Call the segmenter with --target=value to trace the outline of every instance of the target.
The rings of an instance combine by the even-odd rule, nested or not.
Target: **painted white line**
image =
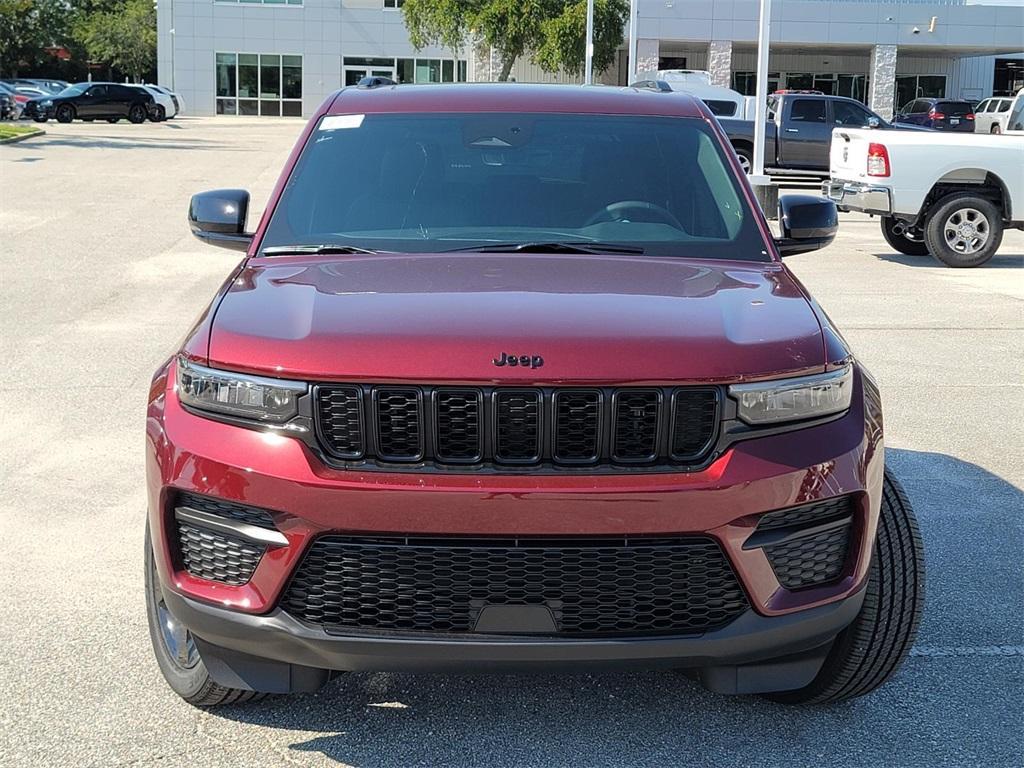
[[[946,657],[992,656],[997,657],[1017,657],[1024,656],[1024,646],[1006,645],[995,645],[991,646],[916,646],[911,649],[909,656],[938,658]]]

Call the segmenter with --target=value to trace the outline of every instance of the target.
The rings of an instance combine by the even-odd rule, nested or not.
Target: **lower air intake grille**
[[[700,632],[726,624],[749,607],[732,568],[716,542],[704,537],[657,539],[421,539],[324,536],[313,542],[283,596],[282,608],[298,619],[339,632],[354,629],[454,633],[471,633],[485,606],[544,606],[550,611],[556,635],[625,635]]]
[[[193,576],[233,586],[243,585],[249,581],[267,547],[219,531],[215,531],[190,522],[175,520],[181,565]],[[235,503],[187,493],[178,493],[175,507],[186,507],[227,519],[270,530],[275,528],[271,514],[264,510]]]
[[[844,526],[765,548],[765,553],[781,585],[789,590],[829,583],[839,577],[845,564],[849,535],[849,526]]]
[[[234,586],[242,585],[248,582],[266,548],[237,538],[189,524],[178,522],[179,547],[185,569],[193,576]]]
[[[744,546],[749,549],[761,546],[781,586],[791,590],[822,585],[840,579],[846,564],[855,509],[852,496],[842,496],[796,507],[771,512],[761,516],[756,531]]]

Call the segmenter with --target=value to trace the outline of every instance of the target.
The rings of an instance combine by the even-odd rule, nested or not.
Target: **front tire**
[[[128,114],[128,120],[133,124],[140,124],[144,122],[146,118],[146,110],[140,105],[136,104],[131,107]]]
[[[70,104],[61,104],[57,109],[55,115],[57,122],[65,124],[73,121],[75,117],[75,110]]]
[[[158,105],[155,109],[153,117],[151,119],[152,122],[161,122],[167,119],[165,110],[163,106]]]
[[[895,232],[897,218],[890,216],[881,217],[881,228],[884,239],[895,250],[906,255],[917,256],[926,256],[930,254],[924,239],[912,239],[904,232]]]
[[[854,622],[837,637],[817,677],[806,687],[795,691],[769,694],[769,698],[787,704],[829,704],[865,695],[880,686],[893,676],[906,657],[916,637],[924,604],[925,567],[922,541],[915,516],[907,496],[898,481],[886,470],[883,483],[883,495],[876,539],[863,606]]]
[[[166,608],[156,567],[149,527],[147,522],[145,538],[145,583],[147,616],[151,641],[159,668],[168,684],[179,696],[192,705],[206,707],[247,702],[263,698],[266,694],[253,691],[226,687],[217,683],[210,677],[188,630],[173,620]]]
[[[990,129],[990,133],[993,134],[998,135],[1002,133],[1001,126],[997,123],[992,125]]]
[[[954,193],[940,200],[929,214],[924,230],[926,244],[933,257],[950,267],[965,268],[980,266],[992,258],[1001,243],[1003,232],[1002,216],[1000,210],[989,200],[970,193]]]

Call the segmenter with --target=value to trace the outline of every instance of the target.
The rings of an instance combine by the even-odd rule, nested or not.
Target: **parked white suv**
[[[823,192],[841,208],[881,215],[884,239],[897,251],[911,255],[930,255],[952,267],[975,267],[987,262],[999,248],[1004,228],[1024,228],[1024,136],[1007,136],[836,128],[833,132],[830,159],[831,181],[825,182]],[[1010,119],[1021,121],[1024,101],[1019,95]]]
[[[1013,101],[1013,97],[992,97],[981,102],[975,110],[975,132],[980,133],[1002,133],[1006,131],[1011,106]]]

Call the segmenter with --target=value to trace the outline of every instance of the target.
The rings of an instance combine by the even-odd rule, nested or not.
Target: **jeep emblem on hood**
[[[492,360],[493,364],[500,367],[507,366],[513,367],[518,366],[535,369],[543,366],[544,362],[542,357],[538,355],[526,355],[516,356],[503,352],[499,357]]]

